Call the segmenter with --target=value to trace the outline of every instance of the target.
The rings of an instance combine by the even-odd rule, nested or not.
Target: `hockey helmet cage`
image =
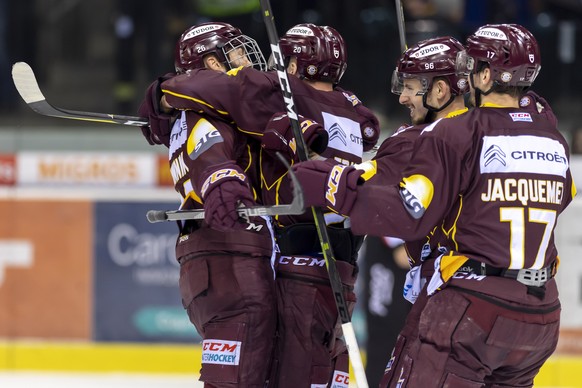
[[[217,22],[209,22],[193,26],[184,31],[177,43],[175,51],[175,69],[178,74],[197,68],[204,68],[204,57],[209,54],[214,54],[225,66],[229,70],[238,67],[234,65],[229,57],[229,53],[235,50],[242,48],[242,53],[246,54],[253,67],[263,71],[266,70],[266,62],[262,53],[256,41],[242,33],[241,30],[227,23]]]

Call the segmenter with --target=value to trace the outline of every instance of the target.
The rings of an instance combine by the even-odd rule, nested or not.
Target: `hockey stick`
[[[26,62],[16,62],[12,68],[12,75],[13,81],[20,95],[32,110],[42,115],[60,118],[96,122],[127,125],[132,126],[141,126],[149,124],[146,119],[139,117],[100,113],[86,112],[58,108],[48,103],[39,86],[32,68]]]
[[[396,12],[397,21],[399,33],[401,51],[402,53],[408,49],[406,42],[405,31],[404,18],[402,2],[401,0],[395,0]]]
[[[281,161],[287,168],[290,177],[293,183],[293,199],[291,203],[283,205],[264,206],[242,207],[237,210],[240,217],[261,216],[286,215],[296,215],[304,213],[304,203],[303,192],[301,186],[286,160],[277,152],[277,155]],[[146,215],[149,222],[152,223],[167,221],[190,220],[204,219],[204,210],[200,209],[193,209],[191,210],[177,210],[173,211],[153,210],[148,211]]]
[[[357,387],[367,388],[368,385],[362,360],[349,312],[343,293],[342,283],[335,262],[322,209],[312,207],[313,216],[321,244],[322,250],[329,276],[331,286],[339,316],[341,320],[344,338],[348,351],[349,359],[354,371]],[[279,39],[276,29],[273,14],[269,0],[260,0],[261,7],[268,36],[286,108],[297,146],[297,151],[300,161],[308,160],[307,147],[301,131],[295,106],[281,51],[278,43]]]

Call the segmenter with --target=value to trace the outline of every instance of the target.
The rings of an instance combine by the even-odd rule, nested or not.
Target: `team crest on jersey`
[[[372,127],[366,127],[363,131],[364,138],[365,137],[369,139],[372,138],[376,135],[376,130]]]
[[[196,159],[213,145],[224,141],[217,128],[204,118],[201,118],[194,126],[191,131],[187,141],[187,152],[190,159],[194,160]]]
[[[521,108],[529,106],[532,102],[531,98],[528,96],[524,96],[520,99],[520,103],[519,104]]]

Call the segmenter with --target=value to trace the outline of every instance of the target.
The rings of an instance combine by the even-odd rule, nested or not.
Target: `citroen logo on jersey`
[[[487,150],[484,155],[485,161],[485,166],[487,166],[494,161],[498,161],[500,163],[504,166],[506,166],[507,165],[505,160],[506,156],[506,155],[503,151],[498,145],[495,144],[490,147]]]
[[[336,138],[340,140],[344,145],[345,146],[347,146],[347,135],[346,133],[341,127],[338,123],[334,123],[329,129],[330,137],[329,135],[329,140],[330,144]]]

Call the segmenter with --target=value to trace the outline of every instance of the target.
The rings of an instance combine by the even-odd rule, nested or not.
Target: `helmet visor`
[[[395,69],[392,75],[391,84],[391,92],[396,95],[415,96],[420,96],[425,94],[428,92],[430,85],[430,79],[424,76],[417,74],[403,73]]]
[[[467,77],[475,68],[475,59],[467,54],[466,50],[462,50],[457,53],[455,64],[455,72],[457,76],[462,77]]]

